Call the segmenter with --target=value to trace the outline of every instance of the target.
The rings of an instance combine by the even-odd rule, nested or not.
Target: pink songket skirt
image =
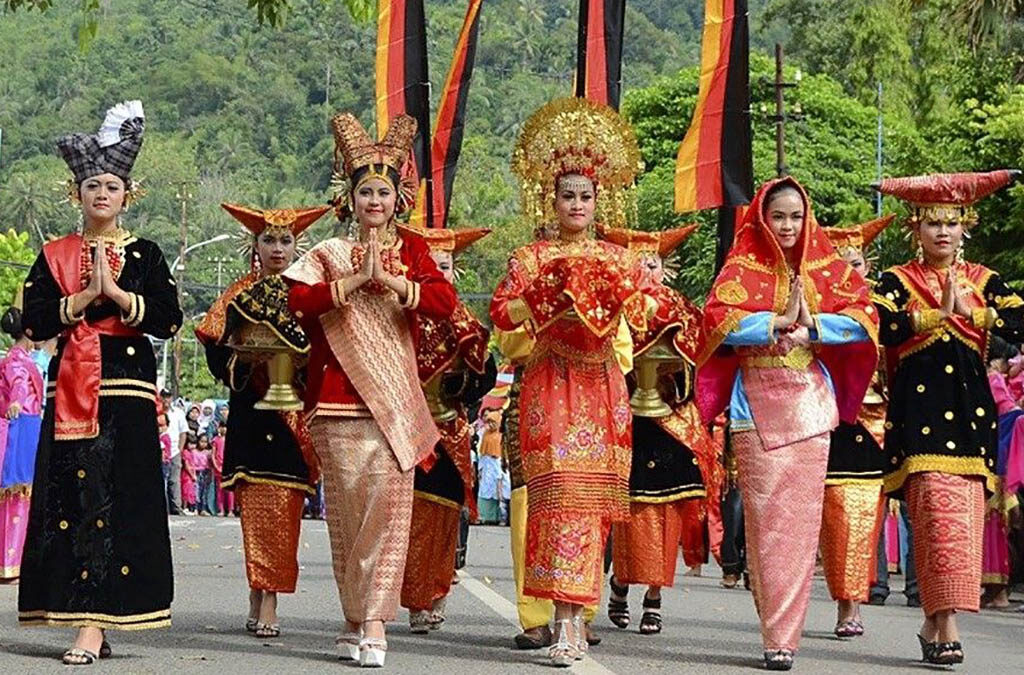
[[[754,602],[760,619],[764,650],[797,650],[808,607],[821,522],[830,436],[823,434],[766,452],[756,430],[733,433],[732,440],[737,462],[744,512],[747,551]]]

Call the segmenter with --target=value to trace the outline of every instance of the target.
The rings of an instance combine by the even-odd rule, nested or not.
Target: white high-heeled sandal
[[[573,621],[570,619],[555,620],[555,626],[558,633],[557,641],[552,644],[549,648],[548,655],[552,665],[556,667],[569,667],[580,658],[579,653],[578,645],[570,641],[568,637],[569,628],[573,625]]]
[[[335,645],[340,660],[358,661],[360,656],[360,648],[361,634],[354,632],[343,633],[336,638]]]
[[[387,643],[385,639],[379,638],[364,638],[359,642],[359,663],[360,667],[384,667],[387,649]]]

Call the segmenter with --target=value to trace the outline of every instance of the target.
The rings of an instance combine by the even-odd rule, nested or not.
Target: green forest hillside
[[[129,227],[160,242],[170,259],[176,254],[184,201],[189,244],[238,229],[217,204],[231,200],[264,207],[315,204],[326,199],[333,145],[326,122],[338,110],[355,110],[367,124],[372,120],[375,24],[355,21],[342,1],[294,0],[279,27],[261,26],[244,0],[110,0],[100,3],[95,37],[85,52],[77,44],[83,17],[76,2],[56,2],[46,13],[22,10],[0,16],[0,43],[4,55],[0,91],[0,230],[27,233],[33,249],[45,237],[74,229],[78,215],[62,201],[66,170],[53,151],[54,138],[68,130],[94,130],[109,103],[141,97],[147,109],[147,138],[136,172],[149,194],[126,218]],[[852,222],[873,215],[878,81],[883,81],[885,173],[974,169],[1024,165],[1024,96],[1019,22],[1006,20],[971,50],[965,28],[953,20],[955,3],[866,0],[751,0],[753,116],[757,180],[774,173],[774,133],[767,116],[772,101],[770,47],[777,39],[787,44],[790,80],[802,69],[801,85],[786,94],[804,115],[789,124],[787,148],[792,172],[810,186],[820,220],[829,224]],[[571,92],[578,2],[565,0],[485,0],[476,67],[469,103],[468,130],[453,203],[452,225],[493,226],[495,233],[464,255],[460,291],[488,294],[502,269],[508,250],[526,240],[527,228],[518,221],[517,191],[507,165],[521,121],[545,101]],[[672,163],[696,99],[702,0],[630,0],[626,24],[623,110],[638,128],[649,172],[641,179],[638,227],[663,228],[687,220],[671,212]],[[969,255],[992,263],[1012,280],[1024,280],[1024,261],[1016,254],[1024,240],[1024,201],[1016,190],[989,201]],[[202,312],[221,286],[244,269],[231,241],[197,251],[186,268],[186,314]],[[436,104],[465,8],[464,0],[427,0],[429,48]],[[685,246],[679,286],[699,300],[711,280],[713,214],[699,215],[708,224]],[[899,231],[885,237],[888,263],[907,254]],[[328,236],[333,226],[325,220],[312,231],[313,237]]]
[[[355,22],[341,3],[296,0],[281,27],[261,27],[241,0],[222,2],[150,0],[111,0],[99,14],[96,36],[87,51],[80,51],[76,37],[83,17],[73,2],[60,3],[45,13],[22,11],[0,17],[0,45],[5,45],[3,76],[0,80],[0,127],[4,132],[0,163],[0,230],[28,231],[35,245],[45,236],[74,228],[77,214],[61,202],[65,169],[53,151],[53,140],[65,130],[94,130],[106,105],[127,98],[142,98],[147,110],[147,137],[136,171],[149,193],[128,217],[130,227],[160,243],[171,258],[177,247],[182,194],[191,197],[187,205],[190,244],[236,227],[217,205],[226,199],[268,207],[323,202],[329,181],[333,144],[326,121],[338,110],[355,110],[366,123],[372,122],[375,25]],[[513,141],[523,118],[547,99],[571,91],[574,63],[576,3],[529,0],[489,0],[483,7],[476,73],[471,92],[467,137],[452,221],[500,227],[515,218],[518,198],[507,167]],[[629,12],[625,60],[626,88],[635,88],[697,60],[702,3],[661,0],[636,4]],[[460,0],[431,0],[427,3],[432,81],[438,99],[466,5]],[[187,272],[189,281],[215,285],[218,266],[222,277],[241,271],[241,261],[216,265],[205,261],[233,256],[230,242],[206,248]],[[507,250],[523,231],[499,231],[494,245]],[[200,289],[189,310],[200,312],[214,291]],[[471,275],[462,282],[467,291],[485,291]],[[313,234],[325,237],[329,227],[322,223]]]

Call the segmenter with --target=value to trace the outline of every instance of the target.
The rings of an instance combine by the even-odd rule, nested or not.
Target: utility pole
[[[177,263],[172,273],[175,279],[178,302],[183,311],[185,256],[187,245],[187,232],[188,202],[193,198],[189,189],[192,181],[181,181],[176,196],[179,201],[180,209],[179,254]],[[173,365],[173,381],[170,388],[176,398],[180,395],[180,386],[182,359],[182,348],[181,335],[185,326],[174,336]]]
[[[775,114],[768,119],[776,125],[776,167],[777,177],[781,178],[789,175],[785,152],[785,125],[788,120],[797,120],[802,119],[803,115],[798,103],[794,108],[793,113],[787,115],[785,107],[784,89],[798,86],[802,78],[801,72],[797,70],[794,82],[785,82],[783,74],[783,63],[784,57],[782,44],[776,43],[775,48],[775,75],[773,86],[775,93]],[[766,112],[763,105],[761,111]]]
[[[326,65],[326,74],[325,97],[325,104],[329,109],[330,105],[330,95],[331,77],[332,73],[331,68],[331,64],[329,61]]]
[[[216,277],[217,281],[216,282],[218,289],[223,289],[222,274],[224,264],[234,262],[234,259],[230,258],[216,257],[208,258],[207,261],[212,264],[216,264],[217,268]]]

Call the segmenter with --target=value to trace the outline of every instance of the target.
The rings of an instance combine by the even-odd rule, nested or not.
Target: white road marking
[[[520,626],[517,609],[514,604],[474,577],[463,569],[457,572],[461,580],[459,585],[470,593],[489,608],[519,630]],[[575,664],[569,672],[582,675],[616,675],[613,671],[598,663],[593,657],[594,653],[591,649],[587,658]]]

